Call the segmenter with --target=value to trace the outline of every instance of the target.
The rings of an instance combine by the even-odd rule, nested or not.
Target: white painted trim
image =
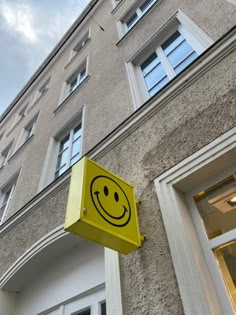
[[[121,288],[120,279],[119,255],[117,252],[107,248],[105,248],[105,271],[106,293],[106,301],[107,315],[123,315],[122,304]]]
[[[85,113],[85,109],[86,105],[84,104],[62,127],[58,130],[56,131],[54,135],[50,138],[43,168],[39,183],[37,192],[39,193],[41,191],[54,180],[56,164],[58,155],[57,156],[58,150],[58,146],[60,139],[78,125],[78,119],[82,120],[81,121],[81,129],[82,127],[81,136],[81,151],[82,153],[83,143],[83,136]]]
[[[178,29],[187,41],[198,54],[199,55],[211,45],[213,44],[213,40],[198,27],[182,10],[178,10],[161,29],[156,32],[151,39],[148,40],[127,62],[126,68],[128,73],[128,79],[130,86],[131,94],[137,96],[132,98],[135,108],[139,107],[142,104],[150,97],[147,93],[145,84],[143,85],[140,84],[139,79],[136,74],[136,69],[152,52],[156,51],[169,78],[170,79],[174,78],[176,75],[166,58],[160,47],[166,39]],[[142,79],[144,81],[143,76]]]
[[[148,103],[137,111],[110,135],[106,138],[106,142],[101,142],[95,149],[90,151],[89,156],[92,159],[97,160],[101,158],[111,150],[118,144],[147,120],[154,115],[163,107],[176,97],[180,93],[190,85],[197,80],[225,57],[232,52],[235,48],[236,32],[234,31],[229,34],[209,50],[205,55],[200,58],[198,63],[195,63],[194,67],[188,69],[174,80],[163,92],[158,94],[158,97],[153,97]],[[7,223],[0,227],[0,235],[15,227],[18,222],[22,221],[24,217],[30,215],[36,208],[39,203],[43,200],[47,200],[51,195],[55,193],[65,185],[66,185],[70,177],[70,172],[68,172],[57,180],[53,186],[47,188],[42,194],[38,195],[36,199],[31,202],[25,207],[16,215],[10,219]],[[211,144],[214,145],[214,140]]]
[[[182,191],[187,191],[189,187],[184,187],[181,183],[188,178],[207,165],[210,166],[217,158],[229,153],[236,145],[236,127],[215,140],[205,147],[200,150],[160,176],[155,181],[155,185],[160,204],[163,219],[166,230],[173,261],[179,286],[184,308],[186,315],[191,314],[211,315],[222,314],[232,315],[235,314],[229,301],[223,298],[220,306],[218,298],[219,294],[211,276],[203,251],[202,247],[198,238],[186,200]],[[218,290],[222,293],[224,291]]]

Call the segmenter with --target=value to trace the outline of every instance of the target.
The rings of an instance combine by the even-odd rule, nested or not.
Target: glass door
[[[204,190],[194,195],[194,205],[191,209],[192,214],[203,248],[209,268],[215,281],[216,287],[220,287],[223,283],[226,289],[227,294],[236,313],[236,183],[235,174],[225,178]],[[223,279],[222,283],[217,280],[214,273],[214,269],[217,269]],[[220,297],[224,295],[223,291],[219,288],[218,293]],[[213,266],[214,263],[217,266]]]

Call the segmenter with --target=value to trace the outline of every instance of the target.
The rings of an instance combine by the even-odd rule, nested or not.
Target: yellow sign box
[[[74,166],[73,165],[72,171],[68,201],[65,222],[65,230],[101,244],[122,253],[127,254],[135,250],[141,246],[136,205],[133,187],[115,175],[111,173],[96,163],[85,157]]]

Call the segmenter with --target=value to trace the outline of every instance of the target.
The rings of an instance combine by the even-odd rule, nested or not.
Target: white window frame
[[[74,128],[81,123],[81,156],[83,153],[84,127],[85,121],[85,104],[80,110],[71,117],[65,125],[64,125],[50,138],[47,151],[43,168],[38,188],[38,192],[39,192],[52,182],[55,178],[55,173],[57,162],[58,153],[61,139],[67,135],[70,130]]]
[[[58,107],[70,96],[75,93],[86,79],[88,76],[88,56],[86,56],[86,58],[81,62],[79,66],[65,81],[63,85],[61,95],[60,95]],[[71,85],[72,83],[76,78],[77,80],[76,84],[73,89],[71,89]],[[81,73],[85,70],[85,74],[81,77]]]
[[[34,136],[36,128],[38,118],[39,114],[39,111],[23,128],[21,132],[15,147],[15,149],[13,153],[13,155],[26,143]],[[29,131],[30,129],[30,133]]]
[[[125,14],[120,20],[119,26],[118,26],[120,29],[120,35],[122,36],[126,34],[128,32],[135,27],[135,26],[143,16],[155,6],[160,0],[151,0],[151,2],[146,8],[143,12],[140,8],[147,0],[142,0],[140,1],[136,1],[136,2]],[[130,27],[127,24],[128,21],[135,13],[137,17],[133,22]]]
[[[131,93],[135,109],[136,109],[140,106],[146,101],[150,98],[146,86],[140,66],[155,50],[158,50],[161,45],[172,35],[178,30],[183,36],[190,45],[197,53],[199,55],[211,45],[213,44],[213,40],[200,29],[186,14],[179,10],[153,37],[146,42],[144,46],[127,61],[126,66],[127,73],[131,91]],[[175,77],[175,72],[173,75],[173,70],[170,70],[170,76]]]
[[[17,174],[13,175],[11,179],[0,189],[0,212],[3,206],[3,202],[5,205],[5,207],[2,215],[0,219],[0,225],[2,225],[5,220],[11,201],[12,201],[16,186],[19,175],[20,172],[18,170]],[[6,201],[4,201],[6,194],[10,191],[8,198]]]
[[[0,168],[2,168],[6,163],[10,155],[11,148],[12,144],[12,141],[0,154]]]
[[[80,53],[87,45],[90,42],[91,38],[90,33],[90,29],[88,29],[80,38],[79,40],[73,48],[70,53],[69,62],[73,59],[80,54]]]
[[[17,114],[14,121],[11,129],[13,129],[25,116],[25,115],[27,108],[28,104],[27,104],[21,108]]]
[[[208,188],[212,179],[216,184],[223,176],[225,179],[226,173],[231,174],[235,171],[236,149],[236,127],[218,138],[211,143],[160,176],[155,181],[155,185],[171,252],[184,309],[186,315],[207,315],[211,314],[230,315],[236,314],[228,297],[227,290],[215,261],[210,256],[208,247],[208,257],[199,239],[199,235],[196,230],[196,226],[192,217],[190,208],[193,206],[192,200],[189,204],[190,197],[186,198],[186,195],[191,196],[194,191],[199,191],[199,185],[203,188]]]
[[[42,97],[45,95],[49,88],[50,76],[40,87],[37,91],[35,95],[35,98],[33,104],[37,101]]]
[[[71,165],[74,165],[70,163],[73,158],[72,156],[73,142],[79,139],[80,138],[80,147],[79,156],[78,160],[81,156],[82,152],[82,142],[81,144],[82,138],[82,122],[79,122],[76,126],[71,129],[59,140],[58,139],[57,161],[58,163],[59,154],[60,156],[62,152],[63,153],[64,149],[61,153],[59,150],[60,145],[63,140],[67,137],[69,136],[68,145],[69,146],[65,149],[68,150],[68,155],[67,160],[65,165],[64,163],[65,169],[64,173]],[[81,133],[80,137],[73,141],[73,138],[75,133],[75,129],[77,128],[79,127],[81,131],[79,132]],[[55,173],[55,179],[61,175],[57,176],[56,173],[64,166],[60,166],[58,169],[56,166]],[[78,155],[77,153],[76,155]]]
[[[11,201],[13,197],[13,195],[15,188],[15,182],[9,189],[3,192],[2,193],[2,197],[0,211],[4,205],[5,207],[3,213],[0,219],[0,226],[3,223],[6,216],[7,211],[9,207]],[[5,202],[4,200],[6,196],[6,194],[10,191],[9,195],[7,200]]]

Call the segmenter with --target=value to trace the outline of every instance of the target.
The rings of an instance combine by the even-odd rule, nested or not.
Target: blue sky
[[[90,0],[0,0],[0,115],[11,102],[31,76],[81,12],[84,7],[88,4]]]

